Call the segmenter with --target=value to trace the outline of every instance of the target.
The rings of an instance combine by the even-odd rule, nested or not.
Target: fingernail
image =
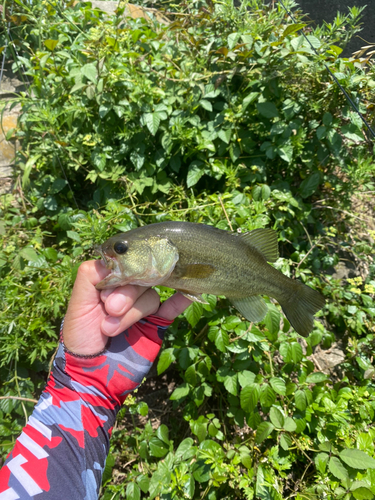
[[[110,307],[111,310],[110,313],[121,313],[124,308],[126,304],[128,299],[124,295],[120,294],[112,294],[106,301],[106,308]]]
[[[102,325],[102,329],[105,334],[110,335],[116,332],[120,324],[120,319],[115,317],[107,316],[103,321]]]

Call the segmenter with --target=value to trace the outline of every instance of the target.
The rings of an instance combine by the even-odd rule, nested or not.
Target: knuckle
[[[79,266],[78,270],[77,275],[83,275],[87,273],[91,268],[91,262],[89,261],[85,261]]]
[[[173,316],[178,316],[180,313],[180,309],[178,308],[176,300],[175,300],[172,298],[169,304],[170,309]]]

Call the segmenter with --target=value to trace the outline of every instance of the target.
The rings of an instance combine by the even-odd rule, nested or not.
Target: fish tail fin
[[[293,281],[294,285],[292,289],[292,293],[286,297],[285,296],[280,300],[278,300],[287,318],[295,330],[302,336],[307,337],[313,328],[314,314],[318,312],[325,304],[325,298],[318,292],[298,281]]]

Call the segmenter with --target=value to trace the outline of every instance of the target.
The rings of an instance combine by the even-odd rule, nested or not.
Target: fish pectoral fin
[[[249,321],[254,322],[258,322],[262,320],[265,316],[268,310],[267,306],[265,302],[262,297],[258,296],[252,296],[239,299],[230,299],[235,308]]]
[[[174,273],[174,277],[182,279],[204,279],[209,277],[215,271],[215,267],[210,264],[202,264],[198,263],[196,264],[184,264],[186,265],[177,264]]]
[[[268,262],[274,262],[278,259],[279,255],[278,246],[278,239],[277,232],[271,229],[267,228],[259,228],[246,233],[240,235],[240,238],[246,243],[256,248],[261,252]]]
[[[183,295],[190,300],[194,302],[198,302],[205,305],[210,304],[206,301],[205,301],[201,294],[192,294],[186,291],[178,290],[176,291],[180,292]]]

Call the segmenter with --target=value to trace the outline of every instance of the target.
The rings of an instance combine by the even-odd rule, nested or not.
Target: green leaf
[[[353,493],[352,494],[356,500],[372,500],[374,499],[374,495],[372,492],[369,488],[369,486],[366,482],[362,481],[354,481],[349,490]]]
[[[258,444],[262,443],[272,432],[274,430],[274,426],[269,422],[265,422],[260,423],[256,430],[256,432],[255,443]]]
[[[242,34],[241,37],[242,42],[249,46],[248,47],[250,49],[253,43],[253,37],[249,34]]]
[[[88,86],[87,85],[86,83],[79,82],[77,83],[71,88],[70,93],[71,94],[72,94],[81,89],[84,87]]]
[[[314,458],[315,464],[319,472],[320,472],[323,474],[325,473],[327,464],[329,459],[329,455],[326,453],[317,453]]]
[[[297,427],[297,425],[295,421],[291,417],[287,416],[284,421],[284,429],[289,432],[293,432],[296,431]]]
[[[302,198],[306,198],[312,195],[317,189],[319,185],[320,181],[320,173],[316,172],[306,178],[301,184],[299,190]]]
[[[303,353],[301,345],[297,342],[293,342],[291,345],[291,347],[292,361],[296,364],[300,362],[301,361],[303,357]]]
[[[45,44],[46,48],[52,51],[55,49],[59,42],[60,41],[52,39],[48,39],[44,41],[44,46]]]
[[[324,441],[318,445],[318,448],[323,451],[328,452],[330,453],[332,449],[332,445],[331,442],[327,441]]]
[[[209,294],[203,294],[203,298],[205,299],[208,304],[203,304],[203,309],[207,311],[212,311],[215,307],[217,303],[217,298],[215,295]]]
[[[157,372],[159,376],[162,373],[166,370],[167,370],[171,363],[175,361],[174,348],[170,348],[163,350],[160,356],[157,366]]]
[[[273,304],[269,304],[268,309],[268,311],[264,319],[265,323],[266,326],[268,330],[273,336],[277,334],[278,334],[280,327],[280,318],[281,316],[279,311]]]
[[[89,80],[96,84],[98,76],[97,69],[95,65],[91,63],[89,63],[82,66],[80,70],[82,75],[83,75]]]
[[[241,454],[241,461],[242,465],[248,469],[251,469],[253,462],[252,458],[247,454]]]
[[[237,373],[232,374],[234,375],[229,376],[229,375],[225,378],[224,383],[224,385],[227,391],[231,394],[235,396],[237,396],[238,377]]]
[[[211,465],[204,462],[204,460],[197,460],[197,461],[193,466],[192,471],[193,469],[193,476],[196,481],[200,483],[206,483],[210,478]]]
[[[295,24],[289,25],[284,31],[282,36],[285,37],[302,29],[307,25],[304,23],[297,23]]]
[[[260,386],[257,384],[251,384],[243,388],[240,394],[240,401],[241,407],[245,412],[249,413],[253,412],[256,407],[259,400],[260,392]]]
[[[209,111],[213,111],[213,108],[211,102],[206,100],[202,99],[199,103],[200,106]]]
[[[78,233],[74,231],[68,230],[67,232],[67,236],[71,239],[77,242],[81,242],[81,238],[79,234]]]
[[[102,120],[109,112],[112,108],[112,106],[111,105],[106,103],[107,104],[104,104],[100,105],[99,110],[99,115]]]
[[[139,486],[135,483],[133,482],[129,482],[126,489],[126,500],[140,500],[141,496],[140,490]]]
[[[138,475],[137,479],[136,479],[143,493],[147,493],[149,489],[149,485],[150,481],[148,477],[144,474],[140,474],[142,475]]]
[[[55,197],[50,195],[45,198],[43,203],[45,208],[48,210],[53,211],[57,210],[58,206],[58,205],[57,201]]]
[[[170,397],[170,400],[177,400],[177,401],[185,397],[189,394],[190,389],[187,383],[185,382],[175,389]]]
[[[269,186],[267,184],[263,184],[261,187],[262,200],[267,200],[269,199],[271,194],[271,190]]]
[[[295,394],[295,402],[296,408],[300,410],[300,411],[304,411],[306,409],[307,403],[305,392],[302,390],[297,390]]]
[[[172,156],[172,157],[170,160],[170,165],[173,171],[177,173],[179,172],[181,165],[181,156],[177,155],[176,156]]]
[[[221,329],[220,328],[215,337],[215,345],[221,352],[225,352],[226,350],[226,346],[230,345],[229,344],[229,338],[228,334],[225,330]]]
[[[149,130],[152,135],[155,135],[159,127],[160,123],[160,118],[159,113],[145,113],[143,116],[145,124],[146,124]]]
[[[188,499],[192,499],[194,495],[195,489],[195,482],[193,477],[189,475],[189,476],[186,481],[182,484],[183,490]]]
[[[254,382],[256,375],[252,372],[245,370],[243,371],[238,373],[238,380],[241,387],[243,388],[254,383]]]
[[[227,144],[229,144],[230,143],[231,135],[232,132],[231,129],[220,129],[217,135],[221,140]]]
[[[286,145],[281,148],[278,149],[277,152],[279,154],[280,158],[289,163],[291,163],[293,159],[293,152],[294,150],[292,145]]]
[[[44,249],[43,253],[44,255],[47,259],[48,260],[54,263],[58,260],[58,253],[54,248],[48,247]]]
[[[194,302],[185,310],[184,315],[187,320],[191,326],[193,329],[199,321],[202,316],[203,310],[203,305],[198,302]]]
[[[307,35],[307,37],[306,37],[313,47],[316,49],[320,48],[321,44],[320,40],[316,37],[312,35]]]
[[[111,479],[112,475],[112,471],[115,464],[115,457],[111,454],[110,453],[107,457],[104,470],[103,473],[102,479],[102,483],[104,484]]]
[[[339,455],[342,461],[348,465],[353,468],[362,470],[363,469],[375,469],[375,459],[371,457],[361,450],[357,449],[345,449],[341,451]]]
[[[278,408],[273,406],[274,407],[271,407],[269,415],[271,422],[275,427],[276,428],[280,429],[284,427],[284,417],[282,413]]]
[[[343,51],[344,50],[336,45],[330,45],[330,50],[337,56],[339,56]]]
[[[257,103],[257,108],[259,113],[263,116],[267,118],[270,118],[279,117],[277,108],[274,103],[270,102],[263,102],[261,103]]]
[[[204,174],[205,172],[204,165],[203,161],[195,160],[189,166],[187,177],[187,187],[189,188],[195,185]]]
[[[192,458],[195,454],[196,452],[196,448],[194,445],[194,440],[190,437],[188,437],[183,440],[179,445],[175,453],[176,458],[179,459],[184,460],[188,460]]]
[[[280,345],[279,351],[285,363],[289,363],[292,359],[292,351],[291,346],[290,344],[286,342],[282,342]]]
[[[50,189],[50,193],[52,194],[56,194],[63,190],[67,185],[69,183],[64,179],[60,178],[56,178],[53,183]]]
[[[361,131],[356,125],[352,124],[347,124],[349,125],[344,125],[341,130],[341,133],[348,139],[354,142],[358,142],[363,141],[365,140]]]
[[[212,84],[207,84],[205,87],[205,92],[204,97],[205,99],[210,98],[214,98],[221,94],[219,89],[215,89],[215,86]]]
[[[319,372],[315,372],[307,376],[306,381],[306,383],[311,384],[315,384],[323,382],[327,380],[329,378],[323,373]]]
[[[169,450],[169,446],[158,438],[156,437],[152,437],[149,442],[150,454],[155,457],[159,457],[159,458],[163,457],[167,454]]]
[[[197,378],[195,366],[193,365],[192,365],[188,367],[185,373],[185,378],[188,384],[195,386],[197,382]]]
[[[331,473],[337,478],[341,480],[345,480],[349,478],[348,472],[347,470],[340,460],[336,457],[331,457],[328,463],[328,467]]]
[[[39,258],[39,256],[33,248],[29,247],[24,247],[20,252],[20,256],[24,258],[25,260],[33,262],[37,262]]]
[[[275,392],[269,384],[263,384],[261,388],[260,401],[263,407],[270,407],[275,402],[276,398]]]
[[[149,409],[149,408],[146,402],[142,401],[138,404],[137,410],[138,412],[141,416],[147,416]]]
[[[280,446],[281,446],[283,450],[287,451],[293,443],[293,442],[289,435],[282,433],[280,437]]]
[[[257,98],[259,96],[259,92],[251,92],[250,94],[245,97],[242,103],[242,107],[243,111],[247,108],[249,104],[253,103]]]
[[[236,46],[239,39],[241,35],[240,33],[233,33],[229,35],[228,34],[227,40],[228,44],[228,48],[231,50],[232,49]]]
[[[156,432],[157,437],[162,441],[167,444],[169,444],[169,432],[168,427],[164,424],[163,424],[159,426]]]
[[[286,395],[286,386],[285,382],[282,378],[274,377],[269,380],[271,386],[276,393],[282,395]]]
[[[195,421],[190,421],[190,423],[191,429],[193,434],[197,436],[200,443],[202,443],[202,441],[204,441],[207,436],[207,429],[208,425],[207,422]]]

